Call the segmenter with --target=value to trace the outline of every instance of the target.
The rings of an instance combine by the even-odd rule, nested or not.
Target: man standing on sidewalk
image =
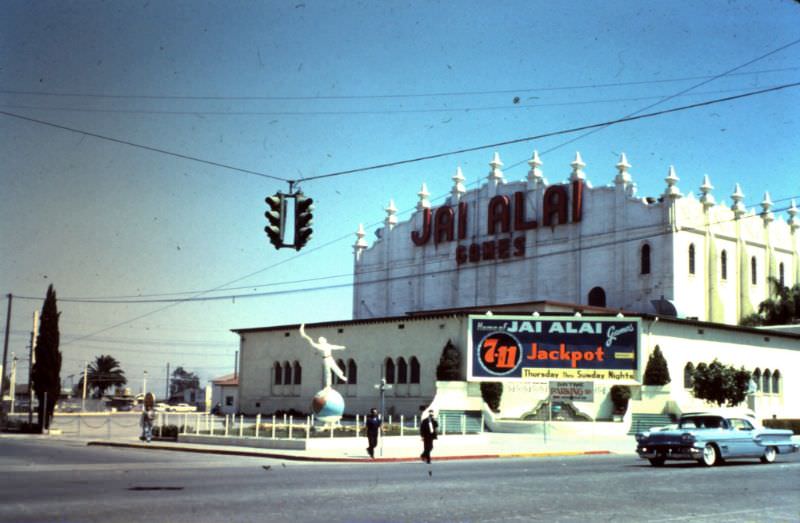
[[[377,445],[378,434],[382,423],[381,419],[375,408],[372,408],[366,419],[366,424],[368,443],[367,451],[370,457],[374,459],[374,450]]]
[[[142,429],[142,434],[140,439],[145,440],[149,443],[151,442],[153,425],[155,420],[154,403],[154,396],[150,393],[146,393],[144,401],[144,405],[140,422]]]
[[[420,457],[424,462],[431,463],[430,454],[433,448],[433,442],[437,437],[438,424],[434,416],[434,411],[429,409],[428,417],[423,420],[420,425],[420,433],[424,446],[423,452]]]

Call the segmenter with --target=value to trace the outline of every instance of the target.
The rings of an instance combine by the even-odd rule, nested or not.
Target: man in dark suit
[[[378,436],[382,422],[381,418],[375,408],[372,408],[366,419],[366,423],[368,442],[367,452],[371,458],[374,458],[374,450],[377,445],[378,440]]]
[[[423,461],[430,463],[431,461],[430,454],[433,448],[433,442],[437,437],[438,422],[436,420],[434,416],[434,410],[429,410],[428,417],[423,420],[420,425],[420,434],[423,441],[424,447],[423,453],[420,456]]]

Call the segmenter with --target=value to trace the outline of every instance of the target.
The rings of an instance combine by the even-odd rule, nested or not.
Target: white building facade
[[[648,395],[640,383],[650,354],[658,347],[667,361],[671,380],[654,411],[675,413],[705,409],[710,406],[693,396],[689,371],[702,363],[710,364],[716,358],[723,364],[746,369],[758,378],[756,390],[748,396],[747,404],[761,418],[800,418],[800,403],[791,400],[800,396],[800,334],[646,315],[616,317],[615,320],[639,324],[637,346],[630,373],[621,379],[612,373],[604,377],[580,361],[575,367],[589,371],[584,377],[567,375],[552,378],[510,379],[503,381],[503,393],[499,417],[514,419],[529,413],[548,398],[550,381],[588,382],[592,400],[572,402],[580,413],[592,420],[610,420],[613,407],[609,395],[612,385],[624,384],[632,388],[634,401]],[[420,406],[431,405],[439,392],[435,373],[444,348],[448,343],[459,351],[463,379],[472,381],[471,394],[480,403],[479,378],[472,376],[469,369],[474,340],[470,340],[470,314],[479,311],[462,311],[443,314],[428,313],[413,316],[334,322],[306,325],[306,330],[311,337],[325,336],[330,342],[347,346],[336,355],[340,367],[346,371],[347,382],[335,381],[333,385],[346,400],[345,414],[364,414],[379,404],[378,384],[384,377],[391,387],[385,391],[386,413],[408,417],[418,414]],[[239,410],[247,414],[268,414],[280,411],[310,412],[311,399],[324,385],[322,360],[299,334],[299,324],[235,330],[240,337]],[[597,321],[587,308],[543,302],[518,310],[508,317],[533,320],[532,311],[542,311],[538,319],[558,318],[577,327]],[[500,309],[494,315],[501,317],[511,312]]]
[[[786,209],[786,218],[776,211],[767,193],[754,210],[747,210],[740,186],[734,187],[730,206],[716,202],[708,176],[704,177],[698,196],[682,193],[675,170],[669,167],[664,191],[658,198],[638,198],[626,156],[621,155],[612,185],[592,187],[579,153],[573,162],[567,182],[551,185],[544,176],[538,154],[534,153],[526,180],[507,182],[496,153],[483,186],[467,192],[460,168],[453,178],[452,192],[444,204],[432,208],[425,183],[419,191],[417,209],[408,221],[399,222],[392,202],[378,239],[370,247],[361,228],[355,246],[353,317],[360,320],[423,311],[547,300],[592,305],[640,313],[667,312],[672,306],[678,316],[733,325],[757,310],[758,304],[769,296],[771,277],[790,287],[800,280],[800,220],[794,200]]]

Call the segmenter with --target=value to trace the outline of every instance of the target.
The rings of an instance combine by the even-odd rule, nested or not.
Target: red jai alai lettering
[[[540,226],[538,219],[529,219],[525,212],[525,191],[518,191],[510,195],[496,195],[488,202],[487,213],[487,231],[488,235],[509,234],[513,237],[495,239],[458,246],[456,250],[456,260],[458,265],[468,262],[475,263],[482,261],[508,259],[512,257],[523,257],[525,253],[525,235],[513,236],[514,232],[523,232],[536,229]],[[432,239],[435,246],[445,242],[466,240],[467,236],[468,204],[460,201],[456,209],[450,205],[441,206],[434,211],[424,208],[421,231],[413,230],[410,235],[415,246],[425,246]],[[581,180],[577,180],[568,185],[556,185],[548,187],[543,194],[541,224],[546,227],[580,222],[582,218],[582,200],[584,185]],[[570,192],[571,188],[572,205],[570,214]]]

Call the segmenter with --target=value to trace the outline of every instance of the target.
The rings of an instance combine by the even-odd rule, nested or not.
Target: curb
[[[292,461],[342,463],[391,463],[418,462],[420,458],[412,457],[400,457],[370,458],[309,456],[234,449],[225,449],[201,448],[155,444],[133,443],[102,441],[89,441],[86,446],[101,446],[161,450],[222,455],[231,455],[249,457],[257,457]],[[609,455],[614,453],[607,450],[592,450],[590,451],[566,451],[477,454],[433,457],[431,461],[451,461],[512,458],[533,458],[579,456],[590,455]]]

